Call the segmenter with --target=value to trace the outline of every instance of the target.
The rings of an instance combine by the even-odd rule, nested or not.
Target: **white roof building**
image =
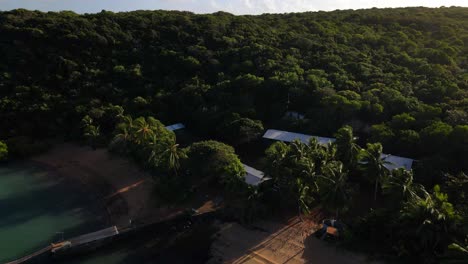
[[[391,171],[395,169],[402,168],[406,169],[407,170],[411,170],[412,166],[412,164],[414,160],[409,158],[401,157],[388,154],[381,154],[381,159],[389,163],[384,165],[387,169]]]
[[[263,138],[264,138],[281,141],[286,142],[293,142],[294,140],[298,140],[305,144],[308,144],[311,137],[312,138],[313,137],[317,139],[319,144],[326,144],[334,142],[337,139],[331,138],[314,136],[310,135],[303,134],[291,132],[277,130],[273,129],[268,129],[263,136]]]
[[[246,183],[253,186],[257,186],[261,183],[267,180],[272,179],[270,178],[265,176],[263,172],[255,169],[245,164],[243,164],[245,171],[246,171],[245,180]]]
[[[303,134],[284,131],[277,130],[273,129],[268,129],[262,138],[264,138],[286,142],[293,142],[294,140],[298,140],[305,144],[308,144],[311,137],[317,138],[319,144],[325,145],[336,141],[336,139],[334,138],[319,137],[310,135]],[[382,154],[381,158],[389,163],[384,166],[391,171],[398,168],[403,168],[407,170],[411,170],[413,161],[413,159],[386,154]]]
[[[172,131],[173,131],[185,128],[184,124],[180,123],[178,123],[176,124],[170,125],[165,127],[167,130]]]

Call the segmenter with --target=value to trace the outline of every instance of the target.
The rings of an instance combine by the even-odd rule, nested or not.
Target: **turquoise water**
[[[67,179],[54,175],[40,167],[29,164],[16,164],[14,165],[0,165],[0,263],[15,259],[24,256],[61,239],[62,235],[66,238],[86,232],[94,231],[103,227],[102,220],[98,218],[99,210],[91,198]]]
[[[31,253],[61,239],[62,235],[66,239],[78,235],[98,230],[107,226],[100,217],[102,210],[96,202],[95,198],[89,196],[79,185],[32,164],[17,164],[13,165],[0,165],[0,264],[16,259]],[[211,233],[207,235],[203,232],[181,242],[161,253],[154,255],[152,250],[165,246],[165,242],[171,237],[172,231],[166,229],[139,235],[138,237],[102,248],[95,252],[58,260],[50,260],[50,263],[59,264],[99,264],[156,263],[189,263],[205,263],[206,243],[201,241],[211,237]]]

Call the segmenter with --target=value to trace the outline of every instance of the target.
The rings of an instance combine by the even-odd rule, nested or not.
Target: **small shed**
[[[286,112],[284,117],[287,118],[292,119],[301,120],[305,119],[305,115],[295,111],[288,111]]]
[[[317,139],[318,143],[321,144],[325,145],[336,141],[336,139],[334,138],[321,137],[292,132],[284,131],[273,129],[268,129],[263,136],[263,138],[274,140],[276,140],[286,142],[293,142],[294,140],[298,140],[305,144],[308,144],[311,137],[312,138],[313,137]]]
[[[173,131],[185,128],[185,125],[181,123],[175,123],[177,124],[170,125],[165,127],[167,130],[172,131]]]
[[[246,172],[245,177],[245,182],[250,185],[254,186],[258,186],[261,183],[267,180],[272,179],[270,178],[265,176],[263,172],[249,166],[245,164],[243,164],[244,168]]]

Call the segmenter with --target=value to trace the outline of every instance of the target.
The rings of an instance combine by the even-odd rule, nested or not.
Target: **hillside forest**
[[[158,177],[160,192],[170,196],[173,187],[198,183],[203,176],[224,187],[227,197],[237,209],[243,221],[269,215],[282,208],[299,207],[300,214],[306,214],[314,207],[321,206],[353,227],[347,237],[362,249],[388,257],[430,263],[467,260],[468,246],[468,72],[468,7],[414,8],[378,9],[236,16],[223,12],[203,15],[176,11],[139,11],[120,13],[104,11],[94,14],[78,14],[68,11],[46,13],[19,9],[0,13],[0,160],[25,158],[46,150],[52,145],[64,141],[82,142],[94,147],[107,147],[113,152],[131,158]],[[267,128],[279,129],[338,139],[333,145],[323,146],[313,140],[309,143],[274,143],[267,147],[260,163],[272,180],[257,188],[245,185],[241,177],[245,172],[236,151],[237,147],[256,146]],[[412,171],[388,171],[379,156],[383,152],[415,159]],[[183,122],[201,141],[179,147],[174,133],[166,130],[164,125]],[[370,206],[357,216],[353,200],[359,199],[361,193],[369,193]],[[284,117],[287,112],[302,113],[304,118]]]

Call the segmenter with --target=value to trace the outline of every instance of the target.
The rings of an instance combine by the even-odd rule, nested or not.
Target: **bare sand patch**
[[[124,226],[128,225],[130,220],[135,221],[143,219],[156,219],[171,213],[175,209],[159,207],[152,193],[154,189],[151,176],[139,169],[136,164],[128,160],[111,154],[105,149],[101,149],[93,150],[88,147],[67,143],[56,146],[48,152],[32,158],[33,161],[44,165],[54,170],[60,175],[64,177],[69,177],[80,181],[88,190],[93,192],[97,197],[97,202],[103,203],[109,217],[110,223],[115,225]]]
[[[295,217],[284,223],[277,221],[265,221],[257,222],[253,228],[247,228],[235,223],[227,223],[222,226],[211,248],[213,256],[209,263],[211,264],[220,263],[250,264],[267,263],[271,264],[282,263],[316,263],[347,264],[370,263],[364,256],[338,249],[332,245],[316,238],[313,234],[318,227],[315,222],[308,220],[301,221],[299,218]]]

